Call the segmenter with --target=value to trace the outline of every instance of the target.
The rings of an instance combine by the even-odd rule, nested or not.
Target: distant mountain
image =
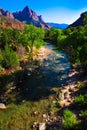
[[[27,6],[23,9],[23,10],[11,13],[11,12],[3,10],[4,9],[0,9],[0,15],[6,16],[7,17],[11,19],[16,19],[22,22],[27,24],[31,24],[38,27],[43,27],[41,28],[48,29],[52,27],[50,26],[46,23],[44,21],[42,18],[42,16],[38,16],[36,12],[31,9]]]
[[[36,12],[31,9],[27,6],[21,11],[15,12],[14,11],[13,15],[15,19],[19,19],[18,20],[27,24],[32,24],[38,27],[41,27],[47,29],[52,28],[50,26],[43,21],[42,16],[38,16]]]
[[[2,15],[12,19],[14,19],[14,17],[12,13],[8,11],[6,11],[2,9],[0,9],[0,15]]]
[[[63,24],[53,23],[46,23],[49,25],[55,28],[64,29],[68,27],[68,24],[64,24],[63,22]]]
[[[87,12],[83,12],[80,16],[75,22],[69,25],[69,27],[75,27],[75,26],[84,26],[85,25],[85,22],[86,22],[87,25],[87,22],[86,21],[87,21]],[[86,21],[85,21],[86,20]]]

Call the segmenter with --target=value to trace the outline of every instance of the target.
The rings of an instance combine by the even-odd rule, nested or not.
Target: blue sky
[[[44,20],[44,21],[49,22],[63,23],[67,23],[70,24],[74,22],[80,15],[82,12],[87,11],[87,0],[20,0],[22,1],[14,0],[0,0],[0,8],[2,8],[6,10],[13,11],[11,12],[21,10],[26,6],[28,6],[32,9],[37,12],[38,15],[42,15]]]

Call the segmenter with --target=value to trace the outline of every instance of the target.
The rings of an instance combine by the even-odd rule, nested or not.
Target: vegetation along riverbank
[[[20,130],[24,129],[29,130],[42,130],[41,127],[43,127],[43,130],[78,130],[87,129],[87,72],[87,67],[86,69],[87,61],[87,38],[86,33],[87,35],[86,29],[87,27],[84,23],[84,26],[76,27],[70,27],[64,30],[52,28],[48,30],[41,29],[36,27],[32,25],[26,25],[24,29],[20,30],[9,28],[0,28],[0,130]],[[59,52],[55,52],[53,46],[56,46],[56,50]],[[46,46],[46,42],[52,43]]]

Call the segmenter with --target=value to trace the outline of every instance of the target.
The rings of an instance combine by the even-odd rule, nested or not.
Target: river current
[[[51,88],[58,87],[62,87],[60,86],[67,85],[68,83],[68,76],[69,72],[71,69],[70,62],[69,64],[68,56],[63,52],[61,52],[55,51],[54,46],[52,44],[48,44],[47,43],[46,48],[51,49],[51,54],[47,56],[48,57],[41,62],[41,66],[37,69],[29,76],[24,81],[22,85],[23,89],[22,94],[24,95],[23,97],[27,96],[29,101],[29,99],[32,100],[36,100],[40,98],[40,96],[43,97],[44,95],[44,97],[51,94],[52,92],[51,93]]]

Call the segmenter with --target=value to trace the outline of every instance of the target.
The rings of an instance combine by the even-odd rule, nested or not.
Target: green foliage
[[[87,43],[85,43],[81,48],[79,52],[79,58],[81,62],[81,63],[86,62],[87,64]]]
[[[87,118],[87,110],[83,111],[81,111],[82,116]]]
[[[33,57],[33,47],[39,48],[40,47],[44,44],[43,40],[44,36],[44,30],[40,28],[35,27],[32,25],[27,25],[25,28],[23,33],[21,37],[20,36],[20,41],[22,45],[24,45],[28,52],[30,57],[31,57],[32,60]]]
[[[20,30],[9,28],[0,28],[0,63],[1,69],[0,69],[1,71],[2,67],[8,67],[6,68],[13,67],[17,67],[19,64],[19,59],[18,57],[19,56],[21,61],[22,58],[20,58],[26,55],[27,58],[28,56],[30,61],[31,60],[33,59],[33,55],[37,54],[34,51],[36,47],[37,49],[41,47],[41,46],[45,44],[44,40],[43,42],[44,36],[44,30],[40,28],[38,28],[32,25],[26,25],[25,29],[24,30]],[[20,45],[22,45],[24,49],[23,50],[25,50],[25,53],[23,53],[22,54],[22,49],[20,54],[20,52],[18,53],[18,49]],[[17,54],[19,55],[17,57]],[[21,53],[22,55],[20,55]]]
[[[83,130],[81,129],[86,130],[87,130],[87,108],[86,110],[82,111],[84,110],[81,111],[82,121],[80,125],[80,129]]]
[[[76,130],[77,128],[78,123],[79,125],[79,121],[77,121],[74,114],[69,110],[65,110],[64,113],[63,118],[64,116],[63,126],[64,130]]]
[[[3,63],[5,67],[17,67],[19,64],[19,60],[17,54],[16,56],[16,52],[13,51],[8,45],[7,43],[5,46],[5,50],[4,48],[2,56],[3,56]]]
[[[43,114],[45,114],[45,115],[50,112],[49,103],[50,105],[49,100],[45,99],[44,99],[42,100],[41,100],[37,102],[28,102],[24,101],[26,102],[19,104],[21,105],[16,105],[12,103],[11,103],[8,105],[6,110],[4,111],[0,111],[0,130],[37,130],[38,127],[31,127],[34,125],[34,122],[37,122],[37,126],[38,126],[38,122],[39,124],[43,119]],[[51,112],[55,113],[54,112],[54,111],[53,106]],[[53,113],[52,116],[55,116]]]
[[[2,65],[0,65],[0,71],[4,70],[3,69]]]
[[[51,29],[45,31],[45,40],[50,41],[52,43],[57,43],[57,39],[59,35],[60,36],[62,34],[62,30],[60,29],[51,28]]]
[[[64,33],[63,31],[64,35],[62,35],[59,37],[58,38],[58,42],[57,44],[59,49],[64,51],[68,53],[69,57],[71,63],[81,63],[85,62],[86,64],[87,60],[87,55],[86,57],[87,53],[87,47],[86,42],[87,44],[86,31],[86,27],[82,28],[84,27],[79,27],[75,28],[77,27],[71,27],[73,28],[69,28],[65,30],[64,29]]]
[[[3,69],[2,64],[3,59],[2,52],[0,49],[0,71],[4,70]]]
[[[85,84],[83,83],[79,83],[78,86],[79,89],[82,90],[85,88]]]
[[[84,14],[83,24],[86,25],[87,25],[87,14]]]
[[[3,59],[2,52],[0,49],[0,63],[1,63]]]
[[[8,28],[5,29],[2,29],[0,33],[1,33],[0,36],[0,47],[3,49],[6,44],[9,44],[11,48],[12,46],[13,49],[18,45],[20,34],[19,30]]]
[[[80,107],[87,108],[87,96],[83,95],[80,95],[74,99],[74,104],[78,107]]]
[[[68,28],[64,30],[57,29],[51,28],[50,30],[46,30],[45,33],[45,40],[52,42],[50,43],[55,43],[58,47],[58,49],[64,51],[68,54],[70,62],[72,63],[70,64],[78,63],[80,64],[84,63],[82,62],[87,63],[87,26],[85,22],[85,26],[73,27]],[[87,20],[86,17],[86,16],[84,17],[85,21]]]

